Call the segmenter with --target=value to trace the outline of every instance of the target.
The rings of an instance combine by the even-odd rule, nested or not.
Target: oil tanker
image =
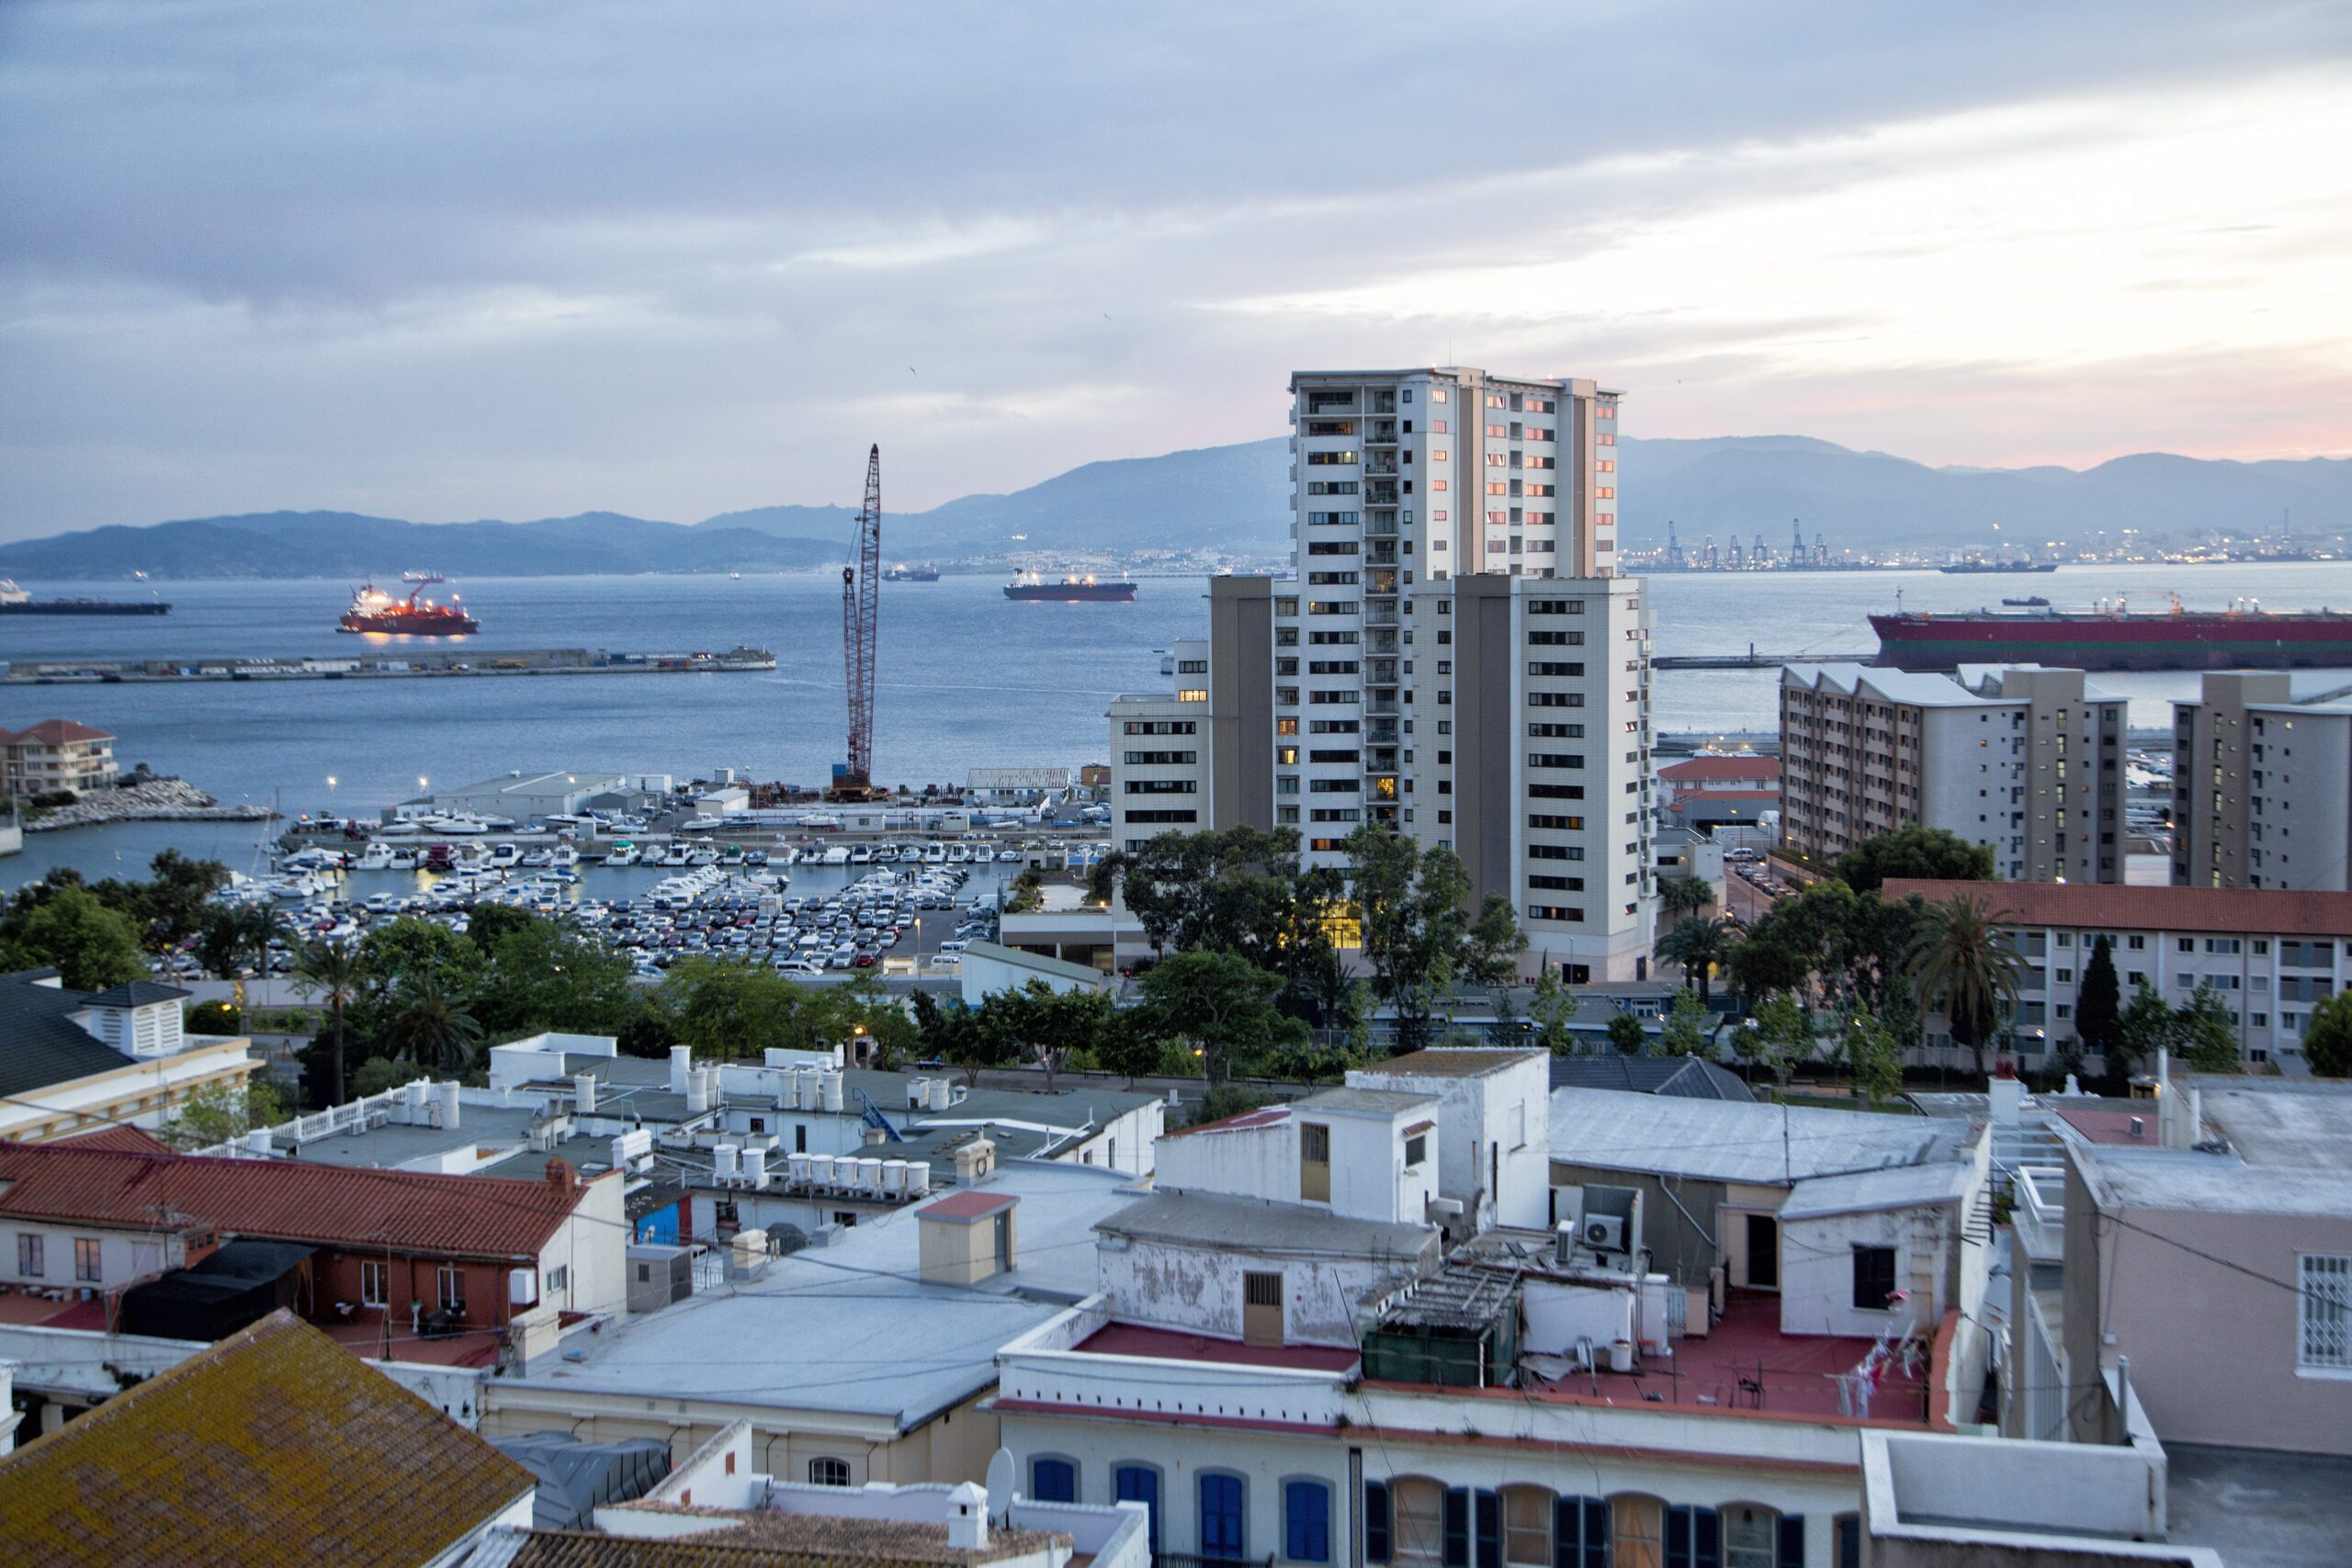
[[[1017,601],[1132,603],[1136,592],[1135,583],[1124,580],[1114,582],[1100,581],[1091,575],[1083,578],[1065,577],[1057,582],[1046,582],[1035,573],[1019,574],[1002,591],[1008,599]]]
[[[161,615],[168,614],[172,605],[159,600],[139,601],[107,601],[82,598],[36,600],[12,580],[0,579],[0,615]]]
[[[424,585],[447,581],[439,576],[411,574],[407,580],[415,584],[404,598],[397,598],[369,582],[355,592],[352,604],[340,618],[338,630],[348,633],[442,637],[469,635],[480,631],[480,623],[458,606],[455,594],[448,605],[421,597]]]
[[[1878,665],[1914,671],[1950,671],[1963,663],[2034,663],[2101,671],[2352,668],[2352,615],[2325,609],[2275,612],[2245,604],[2224,611],[2186,611],[2176,603],[2165,612],[2133,612],[2118,602],[2085,610],[2030,608],[1947,613],[1914,612],[1870,615],[1880,640]]]

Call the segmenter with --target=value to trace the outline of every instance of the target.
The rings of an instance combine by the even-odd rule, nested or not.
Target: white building
[[[1826,863],[1871,837],[1915,825],[1944,829],[1993,851],[1995,875],[2008,879],[2120,883],[2126,863],[2122,810],[2125,702],[2120,694],[2086,683],[2081,671],[2029,666],[1967,667],[1949,675],[1836,663],[1783,667],[1781,680],[1781,843],[1799,858]]]
[[[2343,686],[2341,671],[2276,672],[2229,671],[2205,674],[2199,701],[2175,704],[2173,882],[2195,886],[2280,888],[2335,891],[2352,890],[2352,690]]]
[[[572,769],[534,773],[518,770],[461,787],[433,791],[432,801],[435,810],[508,818],[519,824],[542,819],[551,814],[573,814],[594,797],[628,793],[630,787],[627,775],[606,771]]]
[[[1552,1223],[1546,1122],[1551,1077],[1548,1052],[1435,1048],[1388,1058],[1371,1067],[1350,1070],[1347,1081],[1352,1089],[1397,1091],[1435,1098],[1444,1156],[1436,1179],[1440,1195],[1462,1202],[1476,1229],[1506,1227],[1542,1228]]]

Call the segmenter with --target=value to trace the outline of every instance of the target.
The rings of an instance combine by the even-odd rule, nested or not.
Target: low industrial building
[[[464,786],[433,790],[430,802],[435,811],[508,818],[519,824],[545,819],[548,816],[575,814],[591,804],[608,797],[616,801],[637,795],[628,775],[612,771],[571,769],[532,773],[519,769]]]

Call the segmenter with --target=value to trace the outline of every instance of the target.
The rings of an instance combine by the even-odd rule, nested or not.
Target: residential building
[[[2341,672],[2227,672],[2204,674],[2199,701],[2175,703],[2172,881],[2191,886],[2352,890],[2352,688],[2343,687]]]
[[[1849,663],[1784,666],[1781,682],[1782,784],[1781,829],[1785,852],[1800,860],[1824,865],[1868,838],[1914,825],[1943,829],[1993,851],[1995,875],[2016,881],[2122,882],[2126,862],[2122,806],[2125,702],[2121,695],[2086,683],[2082,671],[2033,666],[1969,667],[1950,674],[1903,671]]]
[[[468,1178],[254,1159],[190,1156],[123,1145],[110,1136],[0,1147],[0,1279],[32,1312],[13,1319],[65,1328],[110,1327],[141,1287],[163,1280],[178,1304],[157,1307],[165,1317],[218,1327],[209,1302],[266,1310],[281,1280],[312,1321],[361,1355],[481,1364],[531,1354],[537,1335],[551,1339],[559,1314],[612,1314],[624,1304],[623,1254],[627,1236],[617,1178],[580,1179],[567,1164],[553,1161],[538,1181]],[[207,1261],[231,1243],[288,1243],[291,1252],[241,1257],[233,1269],[206,1269]]]
[[[1751,753],[1704,752],[1658,768],[1659,812],[1673,825],[1702,835],[1724,824],[1751,826],[1779,805],[1781,765],[1778,757]]]
[[[15,1562],[31,1564],[166,1563],[233,1568],[296,1561],[394,1568],[456,1568],[494,1530],[528,1523],[535,1487],[530,1473],[311,1328],[280,1312],[143,1379],[89,1413],[0,1459],[0,1532]]]
[[[854,1563],[890,1568],[1151,1568],[1147,1509],[1136,1503],[1092,1506],[1026,1497],[1014,1489],[1001,1496],[970,1480],[958,1484],[813,1483],[778,1478],[757,1471],[758,1434],[751,1422],[739,1420],[720,1429],[643,1497],[595,1507],[594,1530],[503,1532],[484,1546],[500,1568],[704,1568],[718,1561],[741,1568],[810,1568],[819,1563]]]
[[[1727,890],[1725,846],[1708,834],[1675,825],[1657,828],[1651,850],[1654,876],[1659,884],[1688,876],[1702,882],[1712,889],[1717,909],[1725,908]]]
[[[38,1144],[121,1125],[161,1130],[197,1095],[240,1092],[258,1066],[245,1038],[187,1034],[181,1010],[188,992],[144,980],[91,994],[66,989],[57,970],[45,968],[0,976],[0,1139]]]
[[[2024,982],[2007,1041],[2025,1068],[2046,1069],[2075,1040],[2081,986],[2098,936],[2107,936],[2124,1003],[2143,980],[2175,1007],[2188,1002],[2200,985],[2212,988],[2229,1014],[2245,1061],[2257,1066],[2301,1067],[2301,1036],[2313,1005],[2352,985],[2352,892],[2292,891],[2273,888],[2015,883],[1990,890],[1983,884],[1895,878],[1883,888],[1889,900],[1917,896],[1937,903],[1956,896],[1978,899],[2024,962]],[[1967,1066],[1973,1054],[1953,1046],[1939,1014],[1927,1019],[1924,1061]]]
[[[486,1387],[483,1431],[497,1437],[560,1427],[594,1441],[652,1436],[670,1443],[678,1461],[737,1420],[752,1423],[754,1468],[781,1481],[847,1486],[963,1480],[984,1474],[999,1442],[997,1418],[983,1404],[997,1382],[992,1352],[1051,1319],[1094,1287],[1091,1235],[1142,1196],[1132,1178],[1096,1167],[1029,1160],[998,1161],[985,1141],[969,1147],[970,1184],[827,1233],[820,1244],[743,1272],[724,1291],[709,1291],[567,1341],[564,1354],[538,1359]]]
[[[1099,1227],[1099,1292],[1003,1349],[994,1412],[1031,1495],[1147,1504],[1161,1556],[1465,1568],[1472,1563],[1843,1564],[1860,1562],[1862,1438],[1889,1430],[1946,1431],[1973,1408],[1960,1314],[1984,1267],[1962,1224],[1984,1179],[1981,1148],[1961,1129],[1871,1127],[1879,1119],[1822,1111],[1839,1131],[1798,1130],[1798,1179],[1756,1167],[1757,1184],[1792,1213],[1772,1247],[1803,1323],[1784,1325],[1778,1281],[1744,1268],[1736,1292],[1711,1258],[1697,1292],[1674,1290],[1644,1228],[1645,1202],[1621,1179],[1577,1184],[1556,1157],[1536,1226],[1483,1228],[1480,1206],[1453,1195],[1452,1144],[1509,1147],[1521,1094],[1549,1075],[1543,1055],[1466,1051],[1453,1066],[1411,1056],[1335,1089],[1166,1138],[1153,1198]],[[1781,1109],[1597,1093],[1567,1121],[1585,1155],[1714,1148],[1738,1158],[1767,1120],[1778,1148]],[[1649,1135],[1643,1108],[1680,1104],[1704,1113],[1757,1112],[1758,1128],[1713,1123],[1679,1140]],[[1847,1308],[1849,1272],[1878,1292],[1871,1306]]]
[[[1480,1231],[1499,1226],[1539,1229],[1552,1223],[1546,1119],[1552,1081],[1549,1053],[1525,1050],[1435,1048],[1395,1055],[1347,1075],[1353,1089],[1400,1092],[1436,1100],[1443,1160],[1436,1172],[1440,1196],[1463,1203],[1467,1217]]]
[[[113,756],[114,735],[71,720],[51,718],[20,731],[0,730],[0,789],[10,798],[23,798],[62,790],[80,794],[115,786],[120,773]]]
[[[1261,577],[1220,576],[1209,580],[1209,638],[1177,641],[1162,666],[1174,683],[1169,691],[1119,695],[1108,710],[1112,755],[1108,785],[1113,845],[1131,852],[1159,833],[1272,826],[1274,818],[1269,785],[1277,738],[1272,708],[1277,657],[1273,581]]]

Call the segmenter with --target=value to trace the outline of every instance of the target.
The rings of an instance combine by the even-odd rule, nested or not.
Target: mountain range
[[[2352,461],[2322,458],[2245,463],[2144,453],[2083,469],[1938,468],[1802,436],[1625,440],[1619,445],[1623,540],[1632,548],[1662,543],[1670,520],[1687,548],[1705,537],[1761,535],[1776,551],[1786,546],[1792,518],[1836,550],[1886,547],[1970,550],[2064,538],[2084,545],[2131,529],[2163,539],[2213,530],[2275,535],[2290,513],[2297,537],[2312,540],[2352,529]],[[469,577],[807,569],[846,557],[854,508],[776,505],[678,524],[601,512],[539,520],[425,524],[340,512],[273,512],[107,527],[0,545],[0,575],[33,580],[119,579],[138,569],[155,578],[356,578],[421,567]],[[922,513],[886,513],[884,547],[888,559],[998,560],[1014,553],[1183,551],[1259,558],[1287,553],[1288,442],[1279,438],[1084,465],[1017,492],[966,496]]]

